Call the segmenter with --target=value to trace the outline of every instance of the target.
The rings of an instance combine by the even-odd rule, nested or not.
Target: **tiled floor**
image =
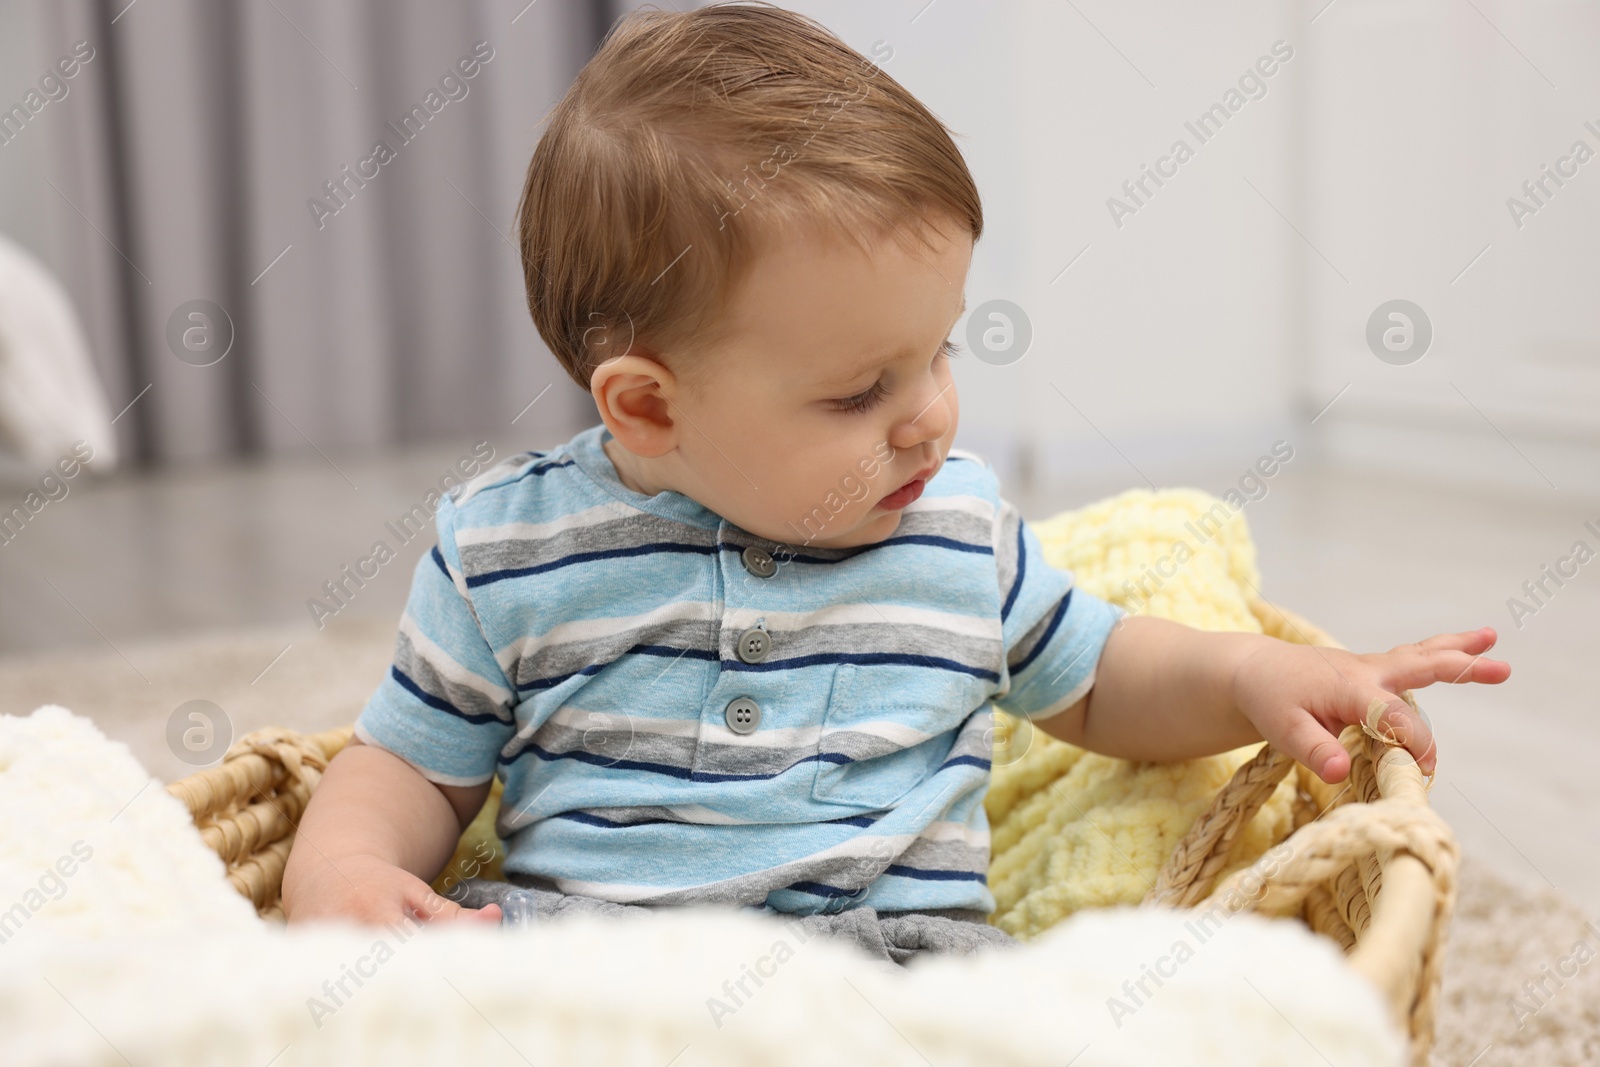
[[[1506,602],[1581,539],[1600,549],[1585,520],[1600,528],[1600,500],[1550,493],[1523,497],[1396,482],[1304,464],[1283,471],[1266,498],[1248,505],[1267,596],[1310,617],[1355,649],[1378,650],[1440,631],[1493,625],[1503,634],[1499,652],[1515,666],[1512,680],[1500,688],[1436,686],[1421,697],[1441,739],[1441,776],[1432,795],[1468,850],[1512,878],[1551,884],[1600,915],[1600,858],[1591,846],[1600,827],[1600,791],[1593,769],[1600,738],[1593,659],[1600,650],[1600,560],[1584,567],[1517,628]],[[393,625],[404,601],[413,564],[432,541],[431,533],[402,544],[390,528],[467,448],[412,451],[368,459],[337,457],[339,471],[319,459],[197,470],[74,488],[66,499],[51,504],[0,551],[0,655],[13,659],[78,645],[101,654],[165,637],[268,627],[295,641],[337,643],[332,631],[319,632],[305,603],[382,539],[399,555],[347,598],[337,622]],[[1108,488],[1079,486],[1020,501],[1035,516],[1084,502]],[[138,656],[99,659],[140,686]]]

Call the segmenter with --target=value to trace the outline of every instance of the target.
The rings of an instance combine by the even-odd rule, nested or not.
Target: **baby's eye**
[[[865,412],[880,402],[888,390],[883,385],[881,378],[866,390],[853,396],[829,401],[834,410],[856,413]]]
[[[856,413],[865,412],[878,404],[889,392],[880,378],[869,389],[850,397],[835,399],[828,402],[834,410]],[[935,354],[934,361],[950,358],[959,354],[962,350],[961,345],[946,338],[940,345]]]

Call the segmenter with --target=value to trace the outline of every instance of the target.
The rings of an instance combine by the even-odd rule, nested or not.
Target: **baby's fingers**
[[[415,919],[426,922],[473,921],[499,922],[501,914],[498,904],[490,904],[481,909],[470,909],[436,893],[419,879],[415,888],[406,894],[406,905]]]
[[[1482,654],[1470,654],[1466,651],[1441,649],[1420,651],[1412,654],[1396,653],[1385,666],[1382,677],[1390,687],[1397,690],[1419,688],[1438,682],[1496,684],[1505,681],[1510,674],[1511,666],[1503,661],[1485,658]]]
[[[1394,694],[1377,689],[1369,697],[1362,722],[1369,731],[1387,743],[1403,746],[1416,761],[1423,774],[1431,775],[1435,772],[1436,758],[1436,745],[1430,727],[1409,704]]]
[[[1335,783],[1344,779],[1350,768],[1349,756],[1343,746],[1316,718],[1303,708],[1295,707],[1287,713],[1285,723],[1268,738],[1275,747],[1309,768],[1327,783]]]
[[[1471,655],[1479,655],[1485,652],[1496,643],[1497,635],[1492,627],[1482,627],[1478,630],[1438,634],[1417,643],[1420,648],[1432,650],[1453,650],[1465,652]]]

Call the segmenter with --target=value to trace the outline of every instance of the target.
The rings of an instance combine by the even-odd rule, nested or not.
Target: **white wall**
[[[1479,3],[1480,11],[1452,0],[1350,0],[1320,19],[1308,116],[1309,231],[1350,280],[1346,284],[1329,270],[1313,270],[1311,312],[1315,395],[1324,400],[1351,385],[1325,418],[1330,456],[1378,470],[1400,470],[1462,481],[1485,479],[1531,490],[1600,490],[1600,97],[1596,53],[1600,40],[1600,6],[1568,0],[1537,4]],[[1431,350],[1412,366],[1388,366],[1371,356],[1361,332],[1373,307],[1395,296],[1410,299],[1427,311],[1437,333]],[[1547,180],[1546,204],[1518,225],[1506,203],[1513,196],[1531,204],[1520,187],[1568,154],[1578,140],[1595,155],[1559,188]]]

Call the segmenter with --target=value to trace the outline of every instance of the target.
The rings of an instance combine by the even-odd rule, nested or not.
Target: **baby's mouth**
[[[895,490],[880,499],[876,507],[891,511],[904,508],[920,497],[926,487],[927,482],[938,469],[938,464],[933,464],[919,472],[911,479]]]

